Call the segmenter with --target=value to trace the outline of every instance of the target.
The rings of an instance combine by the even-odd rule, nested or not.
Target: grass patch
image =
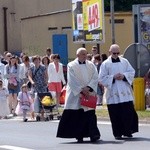
[[[150,121],[150,111],[146,110],[144,111],[137,111],[137,113],[139,117],[139,119],[149,119]]]
[[[108,109],[107,111],[107,106],[105,105],[103,106],[98,106],[96,110],[96,114],[98,118],[109,118]],[[141,120],[149,120],[150,122],[150,110],[146,110],[142,111],[136,111],[138,115],[140,121]],[[63,108],[61,108],[58,110],[62,113],[63,112]]]
[[[98,118],[104,117],[105,118],[109,118],[108,109],[107,111],[107,106],[103,106],[100,108],[96,109],[96,114]],[[143,111],[136,111],[140,120],[146,120],[144,119],[150,120],[150,110],[145,110]]]
[[[101,107],[103,108],[97,109],[96,108],[96,113],[97,117],[107,117],[105,118],[109,117],[108,111],[106,106]]]

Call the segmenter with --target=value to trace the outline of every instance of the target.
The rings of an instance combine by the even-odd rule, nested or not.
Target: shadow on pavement
[[[140,137],[137,137],[133,138],[123,138],[127,141],[150,141],[150,138]]]
[[[64,142],[60,144],[94,144],[96,145],[101,144],[122,144],[126,141],[122,140],[118,141],[107,141],[99,140],[96,142],[92,142],[89,140],[84,140],[84,142],[83,143],[79,143],[75,141],[76,142]]]
[[[94,145],[98,144],[96,145],[101,144],[122,144],[126,142],[130,142],[128,141],[132,142],[133,140],[133,142],[140,141],[150,141],[150,138],[138,137],[134,138],[123,138],[120,140],[108,141],[102,140],[98,140],[98,141],[93,143],[89,140],[84,140],[84,142],[83,143],[79,143],[75,141],[73,142],[64,142],[60,144],[96,144]]]

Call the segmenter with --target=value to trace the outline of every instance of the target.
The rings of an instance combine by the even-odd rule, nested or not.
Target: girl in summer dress
[[[23,120],[25,123],[28,119],[27,118],[27,112],[31,112],[32,117],[34,120],[34,110],[33,99],[31,97],[29,92],[28,91],[27,85],[25,84],[23,84],[21,88],[21,90],[18,95],[18,104],[16,109],[16,113],[17,115],[19,114],[23,114]]]

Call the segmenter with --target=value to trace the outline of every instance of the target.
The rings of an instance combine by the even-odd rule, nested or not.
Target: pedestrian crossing
[[[0,145],[0,150],[34,150],[32,149],[26,148],[14,146],[8,145]]]

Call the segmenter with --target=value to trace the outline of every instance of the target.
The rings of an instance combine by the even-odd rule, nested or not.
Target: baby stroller
[[[37,93],[37,97],[39,102],[39,107],[42,112],[43,110],[44,116],[45,121],[53,120],[55,115],[56,117],[57,115],[57,119],[60,120],[61,117],[58,111],[54,113],[53,111],[56,105],[56,103],[52,96],[50,92],[46,92],[48,93]],[[36,121],[40,121],[41,120],[41,116],[39,115],[36,116]]]

